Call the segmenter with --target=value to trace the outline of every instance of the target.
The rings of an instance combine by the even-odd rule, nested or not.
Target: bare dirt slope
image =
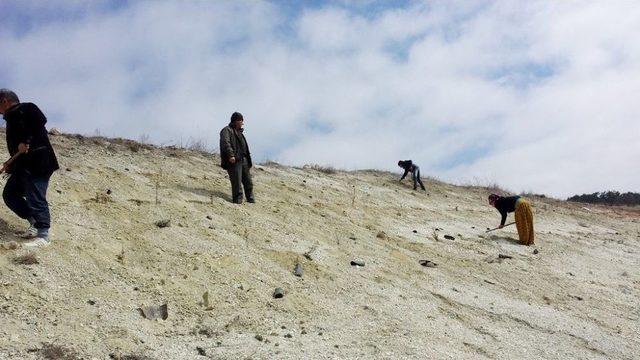
[[[538,198],[533,198],[537,235],[534,247],[518,246],[514,226],[488,235],[483,231],[498,224],[500,215],[486,204],[487,189],[458,187],[428,180],[428,194],[411,191],[409,182],[398,184],[398,174],[368,171],[327,174],[319,171],[267,165],[253,168],[258,204],[230,204],[228,179],[214,156],[184,150],[150,148],[123,141],[62,136],[51,137],[63,168],[52,177],[49,196],[53,215],[52,246],[32,252],[38,264],[25,265],[25,248],[10,249],[13,233],[25,224],[3,206],[0,211],[0,359],[81,358],[114,359],[363,358],[405,359],[484,358],[538,359],[542,358],[637,359],[640,353],[640,211],[591,207]],[[140,314],[139,307],[168,304],[167,320],[147,320]],[[274,299],[271,295],[277,286],[285,290],[284,299]],[[439,264],[434,269],[418,265],[423,258]],[[302,265],[303,277],[292,275],[296,262]],[[155,221],[170,219],[169,227],[158,228]],[[353,259],[365,261],[365,267],[350,266]],[[498,262],[499,253],[513,257]],[[208,308],[202,299],[208,291]]]

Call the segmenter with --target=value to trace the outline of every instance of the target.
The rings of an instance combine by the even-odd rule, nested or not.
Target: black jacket
[[[413,172],[414,168],[414,163],[413,165],[412,160],[407,160],[403,161],[399,161],[401,166],[405,171],[400,180],[402,180],[406,177],[409,172]]]
[[[6,172],[12,173],[26,171],[35,176],[49,176],[56,170],[60,168],[52,146],[49,140],[47,131],[45,127],[47,120],[45,116],[35,104],[29,103],[20,103],[10,108],[5,112],[4,117],[6,121],[6,141],[10,156],[15,155],[18,151],[18,144],[24,143],[29,145],[29,151],[17,157]]]
[[[230,126],[225,126],[220,133],[220,144],[221,166],[224,169],[229,169],[231,165],[229,162],[229,157],[235,157],[237,162],[241,161],[246,158],[250,169],[252,166],[252,161],[248,143],[242,132],[234,129]]]
[[[496,201],[495,206],[502,216],[501,221],[501,225],[505,224],[508,213],[516,211],[515,210],[516,203],[520,196],[513,196],[509,197],[501,197]]]

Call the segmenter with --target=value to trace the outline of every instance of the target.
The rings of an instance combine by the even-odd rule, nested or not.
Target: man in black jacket
[[[242,203],[242,192],[240,187],[242,183],[244,189],[244,193],[249,203],[254,203],[253,186],[250,171],[252,164],[251,156],[246,138],[243,134],[243,115],[235,111],[231,117],[230,124],[222,129],[220,133],[220,137],[221,167],[228,171],[232,189],[232,196],[233,202],[238,204]]]
[[[20,217],[29,221],[30,227],[21,237],[31,240],[23,245],[31,247],[44,246],[49,245],[50,214],[46,194],[50,177],[59,166],[45,127],[46,117],[34,103],[20,103],[16,94],[12,91],[5,89],[0,89],[0,111],[6,122],[6,138],[7,146],[11,159],[3,164],[0,173],[5,172],[10,174],[3,192],[3,198],[7,206]]]

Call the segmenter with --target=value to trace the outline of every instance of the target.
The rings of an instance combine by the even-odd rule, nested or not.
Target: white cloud
[[[82,10],[84,15],[61,21],[46,21],[22,33],[5,32],[0,40],[3,87],[13,88],[26,100],[37,102],[49,116],[52,125],[89,134],[99,128],[103,134],[132,137],[148,134],[158,143],[203,139],[215,146],[218,132],[234,110],[245,113],[248,138],[258,159],[270,158],[293,164],[318,163],[348,168],[394,168],[398,159],[413,158],[425,173],[457,182],[476,178],[494,180],[511,189],[544,192],[560,196],[607,189],[640,191],[638,171],[640,123],[635,118],[640,111],[636,98],[640,92],[640,43],[633,40],[640,29],[640,9],[625,2],[459,2],[410,3],[406,8],[381,9],[377,2],[376,12],[351,11],[349,3],[304,10],[291,19],[275,4],[260,2],[138,2],[110,11],[103,5]],[[28,2],[28,12],[54,11]],[[72,2],[69,9],[77,12],[80,3]]]

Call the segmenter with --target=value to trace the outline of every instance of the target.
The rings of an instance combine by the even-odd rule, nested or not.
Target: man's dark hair
[[[231,120],[232,124],[233,122],[243,120],[243,116],[242,114],[238,112],[234,112],[231,116],[230,122]]]
[[[7,100],[13,103],[19,103],[19,99],[17,95],[12,91],[8,89],[0,89],[0,101],[5,100]]]

